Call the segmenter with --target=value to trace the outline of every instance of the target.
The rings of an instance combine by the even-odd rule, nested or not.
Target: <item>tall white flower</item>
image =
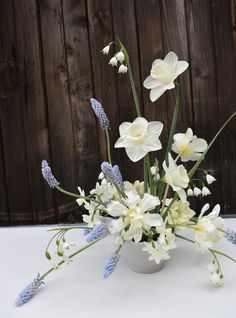
[[[141,117],[137,117],[133,122],[134,123],[126,122],[122,123],[119,128],[120,136],[115,145],[115,148],[125,148],[127,154],[130,159],[135,162],[141,159],[149,152],[159,150],[163,147],[162,146],[159,137],[161,133],[163,128],[163,124],[157,121],[148,122],[145,118]]]
[[[198,218],[197,225],[196,223],[195,230],[195,241],[200,250],[203,252],[213,247],[213,244],[217,243],[222,237],[224,233],[220,230],[223,229],[224,224],[224,220],[220,217],[219,218],[220,209],[220,205],[218,204],[213,208],[212,212],[205,216],[203,216],[205,212],[209,209],[209,204],[205,204],[207,205],[204,205]]]
[[[156,100],[167,90],[173,89],[175,87],[174,80],[182,73],[187,69],[189,64],[185,61],[178,61],[177,55],[173,52],[169,52],[163,60],[157,59],[153,62],[150,74],[145,80],[143,84],[146,89],[151,89],[150,96],[151,101],[153,102]]]
[[[186,193],[183,189],[188,187],[189,179],[187,172],[183,165],[181,165],[177,166],[170,153],[168,155],[168,159],[169,163],[167,167],[167,163],[164,161],[163,163],[163,167],[165,172],[164,181],[171,186],[173,190],[177,192],[180,198],[183,202],[186,202]]]
[[[180,155],[181,161],[185,162],[190,160],[191,161],[197,161],[202,154],[206,149],[207,147],[207,143],[204,139],[195,137],[191,128],[188,128],[186,132],[187,133],[181,133],[175,134],[173,138],[174,142],[172,146],[172,150],[176,153]]]

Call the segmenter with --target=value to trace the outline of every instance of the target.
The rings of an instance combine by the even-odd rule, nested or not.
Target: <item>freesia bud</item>
[[[115,56],[110,59],[109,64],[113,66],[117,66],[117,64],[118,62],[116,57]]]
[[[110,49],[110,45],[105,46],[102,50],[102,52],[105,56],[106,55],[108,54]]]
[[[208,184],[211,184],[215,181],[217,180],[212,176],[208,174],[206,176],[206,180]]]
[[[128,69],[127,66],[126,66],[122,64],[121,64],[119,68],[118,73],[126,73]]]
[[[125,56],[123,52],[121,51],[117,53],[116,57],[118,61],[122,63],[125,59]]]

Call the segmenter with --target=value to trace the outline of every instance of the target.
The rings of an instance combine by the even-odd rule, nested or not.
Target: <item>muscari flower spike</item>
[[[95,240],[100,239],[106,237],[109,233],[109,231],[107,225],[108,224],[102,223],[98,224],[96,224],[91,231],[87,234],[86,239],[87,242],[89,243]]]
[[[111,164],[107,162],[103,162],[101,165],[102,172],[103,172],[106,179],[108,183],[114,183],[119,186],[122,187],[123,187],[123,179],[118,166],[116,165],[112,166]]]
[[[120,256],[117,251],[115,252],[113,252],[107,260],[106,260],[103,271],[103,275],[104,279],[106,279],[112,274],[116,267],[120,258]]]
[[[100,125],[102,129],[108,129],[110,128],[110,124],[108,119],[102,106],[96,99],[92,98],[91,97],[90,102],[92,107],[99,121]]]
[[[43,177],[51,188],[53,188],[58,185],[59,185],[59,183],[56,179],[52,173],[51,169],[46,160],[44,160],[42,161],[42,165],[41,169]]]
[[[20,306],[29,301],[34,295],[37,291],[40,286],[45,283],[43,281],[38,278],[40,278],[40,274],[38,274],[38,276],[28,285],[23,289],[17,298],[15,302],[16,307],[17,306]]]
[[[228,229],[225,235],[226,239],[232,243],[232,244],[236,245],[236,232],[232,230]]]

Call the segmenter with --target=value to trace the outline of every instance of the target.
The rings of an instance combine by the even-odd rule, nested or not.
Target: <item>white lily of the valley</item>
[[[180,198],[183,202],[186,202],[186,193],[183,188],[187,188],[189,183],[189,178],[187,172],[183,165],[181,165],[177,166],[170,153],[168,155],[168,167],[165,161],[163,163],[163,167],[165,172],[164,181],[165,182],[171,186],[174,191],[176,191]]]
[[[161,203],[158,198],[146,193],[144,195],[142,199],[137,192],[131,191],[126,193],[126,198],[122,202],[116,201],[112,201],[107,207],[107,212],[110,216],[119,218],[111,221],[108,225],[109,231],[112,233],[119,233],[124,239],[128,241],[134,239],[136,243],[140,241],[143,233],[143,229],[149,230],[151,226],[162,226],[163,221],[160,215],[155,213],[148,213]]]
[[[124,61],[125,57],[124,53],[121,51],[119,51],[116,55],[117,60],[122,63]]]
[[[211,194],[210,190],[205,186],[202,188],[202,196],[207,196]]]
[[[102,50],[102,52],[104,55],[108,55],[110,49],[110,45],[105,46]]]
[[[128,71],[128,67],[123,64],[122,64],[119,66],[118,73],[126,73]]]
[[[173,89],[175,87],[174,80],[182,73],[187,69],[189,64],[185,61],[178,61],[177,55],[173,52],[169,52],[163,60],[157,59],[153,62],[150,74],[145,80],[143,84],[146,89],[151,89],[150,96],[151,101],[153,102],[156,100],[167,90]]]
[[[216,178],[211,175],[207,174],[206,176],[206,180],[208,184],[212,184],[215,180],[216,182]]]
[[[190,187],[187,191],[187,196],[193,196],[193,191]]]
[[[161,133],[163,128],[163,123],[156,121],[148,122],[145,118],[141,117],[137,117],[133,122],[134,123],[129,122],[125,122],[121,124],[119,128],[120,136],[115,145],[115,148],[125,148],[127,154],[130,159],[134,162],[136,162],[144,157],[148,153],[152,151],[156,151],[161,149],[162,147],[159,137]]]
[[[195,241],[200,250],[203,252],[207,251],[208,249],[213,247],[213,244],[217,243],[222,237],[224,234],[222,230],[224,225],[224,221],[220,216],[219,218],[220,209],[220,205],[218,204],[213,208],[212,212],[205,216],[203,216],[205,212],[209,209],[209,204],[205,204],[207,205],[204,205],[198,218],[197,224],[195,226]]]
[[[118,61],[117,60],[115,56],[111,58],[109,62],[109,64],[113,66],[117,66]]]
[[[173,138],[174,142],[172,146],[172,150],[180,156],[181,161],[185,162],[190,161],[197,161],[200,157],[207,147],[207,143],[204,139],[195,137],[191,128],[188,128],[186,132],[187,133],[181,133],[175,134]]]
[[[196,187],[194,187],[193,191],[193,195],[197,197],[200,195],[202,194],[200,193],[202,193],[200,188]]]

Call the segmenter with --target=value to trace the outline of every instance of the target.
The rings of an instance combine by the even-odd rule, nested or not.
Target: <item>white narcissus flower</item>
[[[110,49],[110,45],[105,46],[102,50],[102,52],[104,55],[108,55]]]
[[[168,155],[168,162],[169,160],[168,167],[165,161],[163,163],[163,167],[165,172],[164,181],[165,182],[170,185],[175,192],[179,195],[180,199],[184,202],[186,202],[186,193],[183,189],[187,187],[188,187],[189,182],[189,178],[186,170],[183,165],[181,165],[177,166],[170,153]]]
[[[117,66],[118,61],[117,60],[115,56],[111,58],[109,62],[109,64],[113,66]]]
[[[217,243],[222,237],[225,234],[220,230],[222,230],[224,225],[224,221],[220,216],[219,218],[220,209],[220,205],[218,204],[213,208],[212,212],[205,216],[203,216],[205,212],[209,209],[209,204],[205,204],[207,205],[204,205],[198,218],[197,224],[195,226],[195,241],[200,250],[203,252],[207,251],[208,249],[213,247],[213,244]]]
[[[160,202],[158,198],[146,193],[144,195],[142,199],[136,191],[126,191],[126,198],[122,202],[116,201],[112,201],[107,207],[107,212],[110,216],[118,218],[111,221],[108,225],[109,231],[112,233],[118,233],[124,240],[128,241],[133,239],[136,243],[140,241],[143,233],[143,229],[147,230],[151,227],[161,226],[163,221],[160,215],[156,213],[150,213]]]
[[[171,206],[169,209],[167,218],[169,224],[184,224],[188,223],[191,218],[195,215],[195,212],[190,208],[190,204],[187,200],[184,204],[181,200],[176,200]],[[166,200],[166,205],[168,206],[171,202],[170,198]]]
[[[204,186],[202,189],[202,196],[206,196],[211,194],[210,190],[206,187]]]
[[[186,132],[187,133],[181,133],[175,134],[173,138],[174,142],[172,146],[172,150],[180,156],[181,161],[185,162],[190,161],[197,161],[200,157],[207,147],[207,143],[204,139],[195,137],[191,128],[188,128]]]
[[[78,198],[76,201],[78,204],[80,206],[86,203],[86,200],[83,198]],[[85,197],[85,192],[86,191],[82,190],[79,186],[78,189],[80,196]]]
[[[194,187],[193,191],[193,195],[197,197],[197,196],[201,195],[202,191],[201,193],[201,189],[197,188],[199,187]]]
[[[141,117],[137,117],[133,122],[134,123],[126,122],[122,123],[119,128],[120,137],[115,144],[115,148],[125,148],[127,154],[130,159],[134,162],[136,162],[144,157],[148,153],[152,151],[156,151],[161,149],[162,147],[159,137],[161,133],[163,128],[163,123],[156,121],[148,122],[145,118]]]
[[[157,59],[153,62],[150,74],[145,80],[143,84],[146,89],[151,89],[150,96],[151,101],[154,102],[167,90],[173,89],[175,87],[174,80],[182,73],[187,69],[189,64],[185,61],[178,61],[177,55],[173,52],[169,52],[163,60]]]
[[[116,56],[117,60],[122,63],[124,61],[125,57],[124,53],[121,51],[117,53]]]
[[[159,244],[155,241],[150,241],[152,242],[144,242],[143,244],[145,245],[143,249],[141,250],[148,252],[150,255],[148,259],[151,261],[154,260],[158,265],[162,260],[166,260],[170,258],[170,257],[167,250],[163,246]]]
[[[128,67],[123,64],[121,64],[118,70],[118,73],[126,73],[128,71]]]
[[[207,174],[206,176],[206,180],[208,184],[212,184],[215,180],[216,182],[216,178],[215,178],[211,175]]]

